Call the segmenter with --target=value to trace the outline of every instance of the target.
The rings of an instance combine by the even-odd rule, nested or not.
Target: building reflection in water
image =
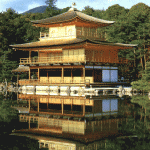
[[[105,148],[106,145],[105,140],[97,141],[87,144],[86,144],[76,141],[69,140],[61,138],[57,138],[46,136],[42,136],[31,134],[30,134],[15,133],[11,135],[24,136],[25,136],[29,138],[35,139],[39,142],[39,146],[40,150],[42,148],[47,148],[49,150],[97,150],[101,148]]]
[[[17,108],[21,114],[19,116],[20,122],[28,123],[28,129],[22,129],[17,132],[27,132],[52,135],[59,137],[67,138],[76,140],[81,141],[86,143],[101,139],[110,136],[117,135],[119,134],[118,129],[118,124],[125,120],[125,118],[121,116],[125,115],[123,109],[122,105],[122,100],[116,96],[112,95],[110,96],[106,95],[96,96],[76,96],[46,95],[42,94],[38,95],[26,94],[18,94]]]

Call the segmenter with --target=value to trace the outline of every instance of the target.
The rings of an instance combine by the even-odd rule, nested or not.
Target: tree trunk
[[[142,69],[143,71],[143,63],[142,56],[141,59]],[[140,55],[141,57],[141,53],[140,51]]]
[[[134,49],[134,66],[136,69],[136,60],[135,51],[135,47]]]
[[[146,69],[146,60],[145,47],[145,43],[144,45],[144,55],[145,67],[145,71]]]
[[[145,71],[146,69],[146,54],[144,54],[144,58],[145,64]]]

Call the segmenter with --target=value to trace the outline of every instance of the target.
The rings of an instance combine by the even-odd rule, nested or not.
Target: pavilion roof
[[[130,44],[116,43],[112,43],[108,42],[100,41],[97,40],[97,41],[89,39],[71,38],[73,39],[64,39],[50,40],[46,40],[34,42],[22,44],[11,45],[9,45],[15,49],[21,49],[26,48],[24,49],[33,48],[47,47],[50,46],[58,46],[62,45],[75,44],[86,42],[100,45],[105,45],[116,46],[131,47],[135,47],[138,45],[136,44]]]
[[[78,18],[85,21],[96,23],[102,25],[100,24],[105,24],[105,26],[109,25],[114,23],[116,21],[109,21],[101,19],[87,15],[79,11],[74,8],[69,9],[67,12],[66,12],[52,17],[44,19],[32,21],[30,21],[34,24],[42,24],[47,25],[52,24],[61,23],[73,20],[76,18]]]
[[[29,66],[20,66],[17,68],[12,70],[12,72],[29,72]]]

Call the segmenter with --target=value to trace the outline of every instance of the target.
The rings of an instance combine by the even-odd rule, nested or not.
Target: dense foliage
[[[131,81],[141,77],[136,75],[146,68],[146,62],[148,58],[148,54],[147,45],[149,45],[150,33],[149,28],[150,30],[150,24],[149,20],[150,16],[150,8],[146,5],[142,3],[139,3],[135,5],[130,9],[126,9],[118,5],[118,4],[111,6],[106,10],[96,10],[87,5],[82,11],[82,12],[95,17],[107,20],[112,20],[116,22],[113,25],[103,28],[99,31],[103,30],[106,34],[106,40],[110,42],[134,44],[138,44],[138,49],[120,50],[119,56],[128,59],[129,61],[127,65],[119,65],[119,76],[123,76]],[[0,66],[0,74],[1,72],[0,82],[7,80],[10,81],[12,76],[11,71],[12,69],[17,67],[19,62],[19,58],[28,57],[28,53],[23,51],[15,51],[10,49],[9,45],[14,44],[18,44],[32,42],[38,40],[40,31],[45,31],[45,28],[37,28],[33,26],[30,21],[33,20],[38,20],[57,15],[66,12],[70,7],[65,8],[61,10],[55,8],[56,0],[46,0],[47,8],[44,13],[27,13],[24,15],[15,13],[15,10],[9,9],[6,12],[0,13],[0,55],[1,59]]]

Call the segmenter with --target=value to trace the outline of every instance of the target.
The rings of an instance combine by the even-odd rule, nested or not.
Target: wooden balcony
[[[84,63],[86,62],[86,58],[85,55],[78,55],[76,56],[60,56],[50,57],[46,57],[30,58],[20,58],[20,65],[30,65],[45,64],[49,64],[64,63]]]

